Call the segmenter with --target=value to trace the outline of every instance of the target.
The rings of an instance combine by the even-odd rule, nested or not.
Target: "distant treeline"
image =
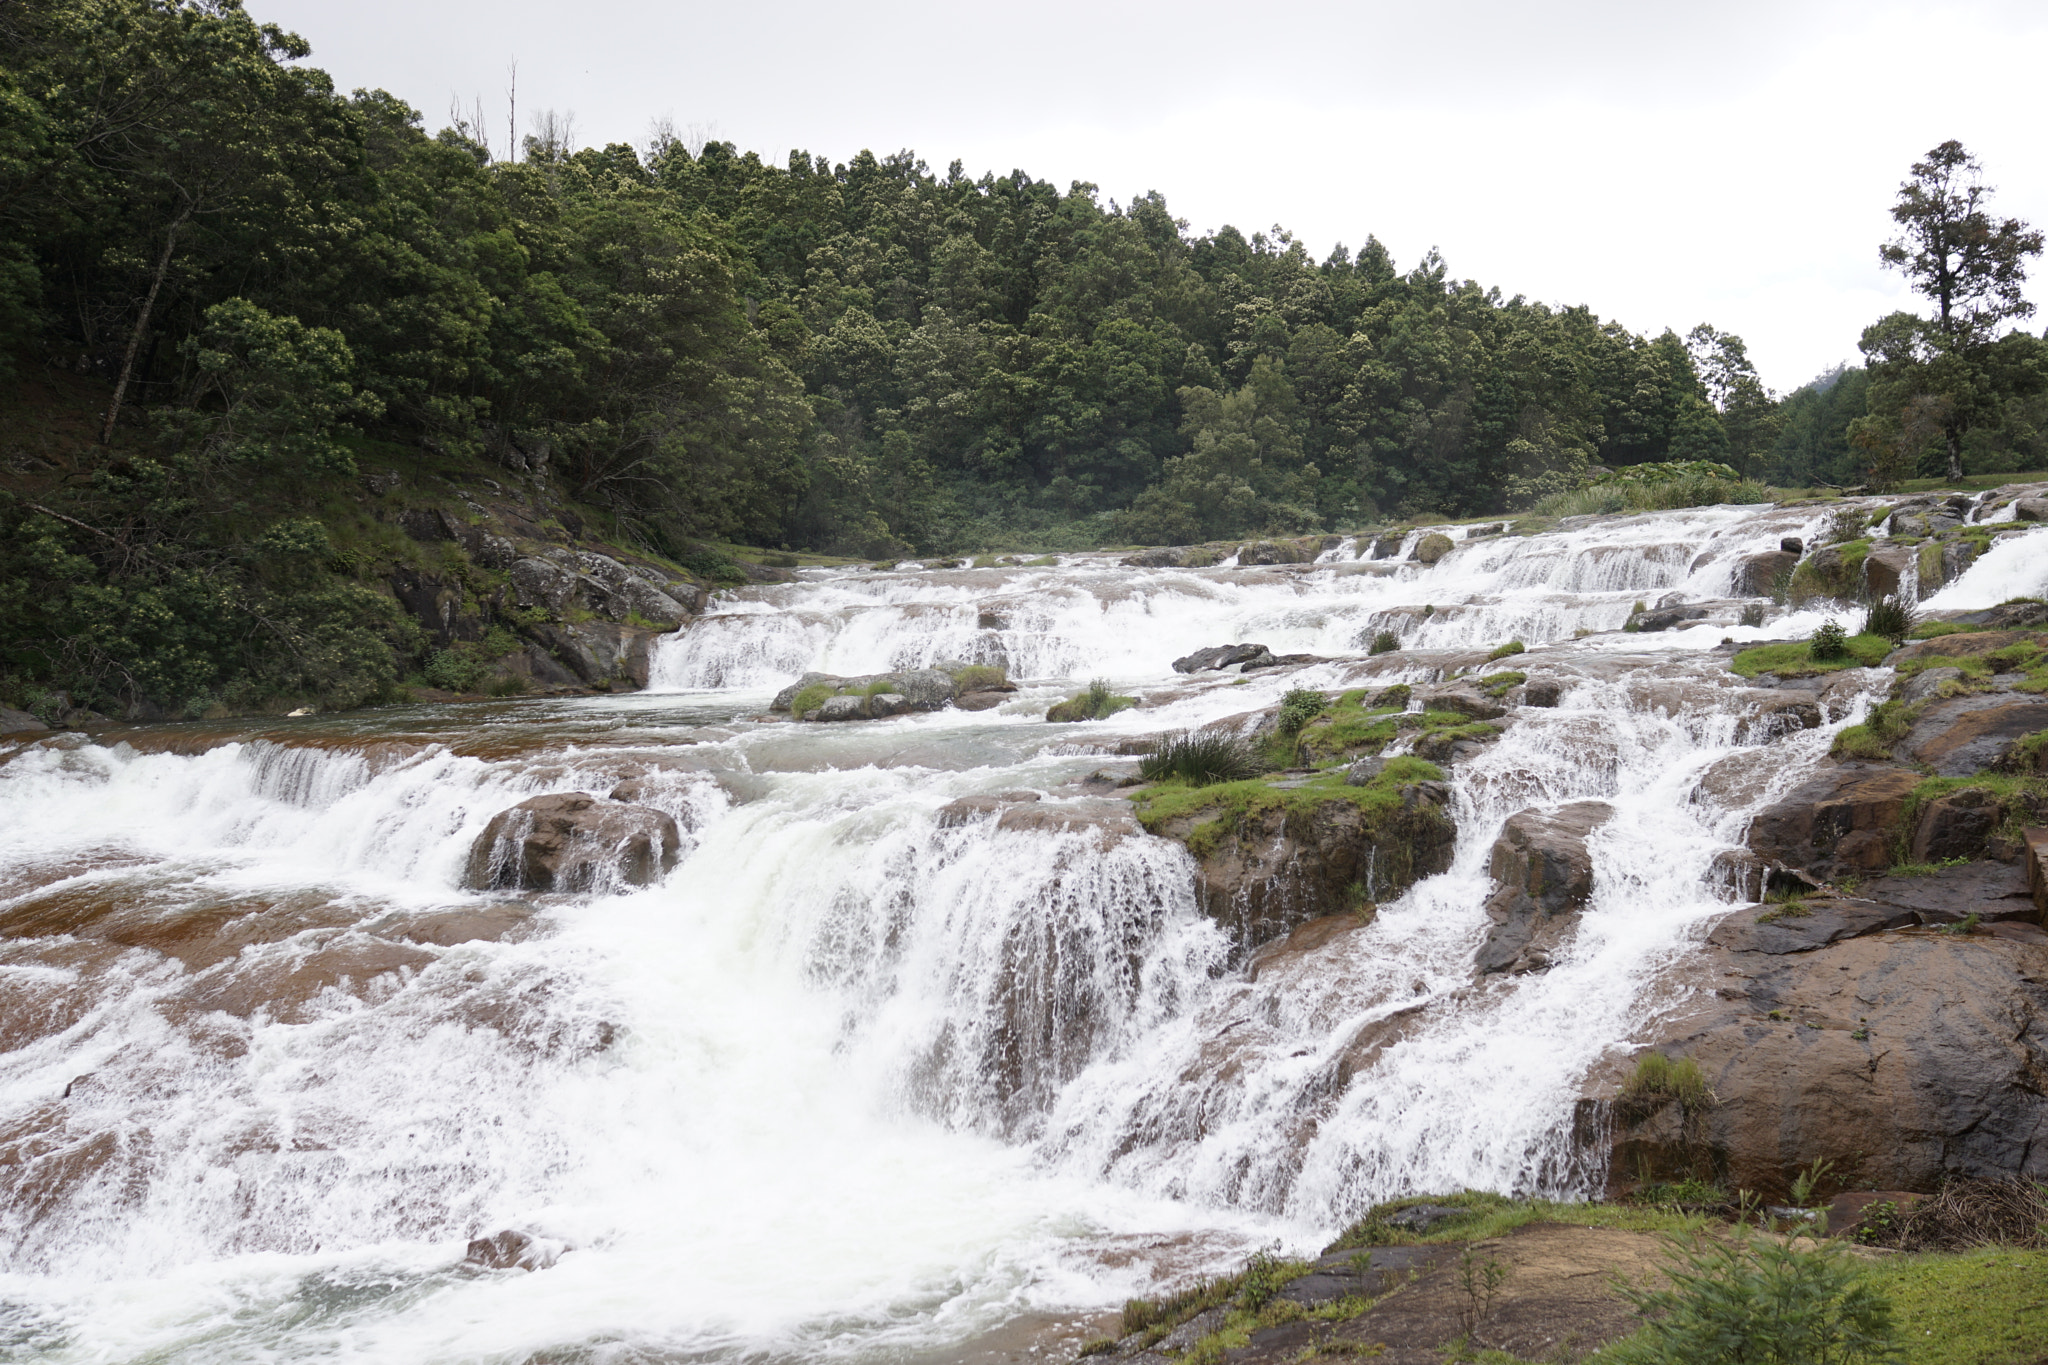
[[[1641,337],[1580,307],[1555,307],[1455,279],[1435,252],[1403,270],[1375,238],[1317,261],[1285,231],[1191,234],[1158,194],[1106,203],[1094,186],[929,170],[910,153],[834,164],[798,151],[778,166],[722,143],[572,150],[554,131],[527,137],[518,160],[495,159],[467,123],[430,135],[417,112],[382,91],[338,95],[297,38],[252,20],[233,0],[5,0],[0,3],[0,322],[9,356],[102,376],[151,419],[165,450],[215,470],[316,480],[344,471],[365,440],[398,443],[516,467],[537,466],[672,554],[696,536],[855,553],[1189,539],[1356,524],[1395,515],[1494,513],[1574,485],[1589,466],[1707,458],[1780,483],[1854,482],[1860,458],[1843,433],[1867,405],[1868,380],[1852,370],[1777,401],[1759,384],[1740,339],[1708,328]],[[2009,424],[1972,434],[1975,469],[2040,462],[2041,436],[2018,410]]]

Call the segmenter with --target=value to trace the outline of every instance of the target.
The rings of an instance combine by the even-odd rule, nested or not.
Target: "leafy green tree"
[[[1891,213],[1904,232],[1880,248],[1881,262],[1900,271],[1935,308],[1931,320],[1896,313],[1867,329],[1861,344],[1878,375],[1873,414],[1859,426],[1858,443],[1878,457],[1880,467],[1893,468],[1909,460],[1929,432],[1937,433],[1947,455],[1947,478],[1961,479],[1964,434],[1987,418],[2002,397],[2000,379],[2032,382],[2031,369],[1990,364],[1987,353],[2005,323],[2031,316],[2035,308],[2022,295],[2028,258],[2042,253],[2043,234],[2017,219],[1997,219],[1987,207],[1993,188],[1983,183],[1981,165],[1952,139],[1933,148],[1902,183]]]

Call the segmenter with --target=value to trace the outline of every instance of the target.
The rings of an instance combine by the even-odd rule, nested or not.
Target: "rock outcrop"
[[[1272,657],[1269,647],[1261,644],[1241,643],[1230,645],[1221,645],[1201,649],[1173,661],[1172,666],[1177,673],[1193,673],[1249,665]]]
[[[1550,811],[1529,809],[1510,817],[1492,848],[1488,872],[1500,886],[1485,906],[1493,926],[1474,961],[1479,974],[1539,970],[1549,965],[1549,957],[1593,892],[1593,866],[1586,839],[1613,814],[1613,807],[1602,801],[1581,801]]]
[[[650,807],[607,800],[583,792],[536,796],[494,816],[471,846],[464,884],[476,889],[582,892],[607,885],[646,886],[674,868],[682,840],[674,819]]]
[[[1746,907],[1723,919],[1689,969],[1693,1003],[1648,1041],[1658,1051],[1697,1062],[1712,1094],[1689,1111],[1674,1097],[1646,1097],[1615,1108],[1611,1180],[1702,1175],[1780,1198],[1797,1170],[1819,1158],[1834,1161],[1836,1178],[1847,1185],[1927,1191],[1947,1175],[2048,1180],[2048,1106],[2040,1080],[2048,1066],[2048,939],[2018,868],[1982,863],[1924,878],[1886,879],[1851,899],[1816,898],[1787,907]]]

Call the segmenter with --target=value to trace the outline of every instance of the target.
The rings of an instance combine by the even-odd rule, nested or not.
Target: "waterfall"
[[[1730,608],[1684,630],[1620,635],[1634,606],[1725,600],[1742,558],[1826,523],[1810,510],[1724,507],[1592,521],[1540,536],[1466,536],[1433,568],[1340,542],[1315,565],[1163,571],[1077,554],[1055,567],[918,572],[808,571],[804,582],[739,590],[661,646],[646,694],[254,723],[209,747],[178,726],[1,748],[0,757],[0,1337],[10,1359],[443,1361],[534,1358],[889,1359],[944,1349],[1017,1318],[1096,1309],[1272,1241],[1307,1250],[1376,1199],[1467,1186],[1578,1196],[1603,1175],[1570,1126],[1584,1078],[1674,1004],[1670,970],[1728,894],[1711,869],[1755,811],[1801,778],[1862,703],[1789,738],[1751,735],[1717,645],[1810,629],[1819,610],[1742,628]],[[1190,856],[1076,787],[1121,741],[1242,717],[1296,686],[1350,686],[1377,630],[1401,634],[1405,652],[1370,664],[1379,680],[1434,678],[1456,651],[1521,639],[1565,693],[1451,775],[1459,837],[1452,866],[1311,953],[1276,953],[1243,970],[1196,904]],[[475,892],[461,884],[470,849],[494,814],[534,796],[613,789],[678,820],[683,856],[657,885],[578,896]],[[1548,972],[1474,980],[1491,843],[1514,812],[1592,798],[1618,810],[1594,837],[1595,896]],[[829,726],[757,721],[770,693],[804,671],[875,672],[949,659],[1001,662],[1025,685],[1003,708]],[[1196,647],[1239,639],[1332,659],[1288,674],[1180,676],[1168,664]],[[508,1227],[572,1248],[544,1272],[482,1271],[461,1263],[466,1240]],[[1042,709],[1096,675],[1145,695],[1145,706],[1081,726],[1048,726]],[[1944,592],[1980,596],[2039,573],[2007,542]]]

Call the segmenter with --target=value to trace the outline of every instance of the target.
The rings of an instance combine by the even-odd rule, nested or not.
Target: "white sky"
[[[502,140],[507,63],[517,57],[521,125],[543,107],[574,112],[579,143],[643,142],[650,118],[664,114],[778,162],[798,146],[842,162],[865,146],[881,154],[908,147],[940,171],[957,157],[971,175],[1017,168],[1059,184],[1086,179],[1120,203],[1153,188],[1194,228],[1287,226],[1318,256],[1377,234],[1405,269],[1434,244],[1457,276],[1555,303],[1583,303],[1642,332],[1708,322],[1744,336],[1767,383],[1785,391],[1855,352],[1861,328],[1912,298],[1876,261],[1894,191],[1915,158],[1945,138],[1959,138],[1985,165],[2000,211],[2048,226],[2048,168],[2039,98],[2048,61],[2048,3],[1993,0],[1957,4],[1734,0],[1686,5],[1630,0],[1226,4],[1056,0],[1001,6],[886,0],[868,5],[631,0],[248,0],[253,15],[303,33],[342,89],[380,85],[424,110],[429,128],[445,126],[451,97],[481,97]]]

